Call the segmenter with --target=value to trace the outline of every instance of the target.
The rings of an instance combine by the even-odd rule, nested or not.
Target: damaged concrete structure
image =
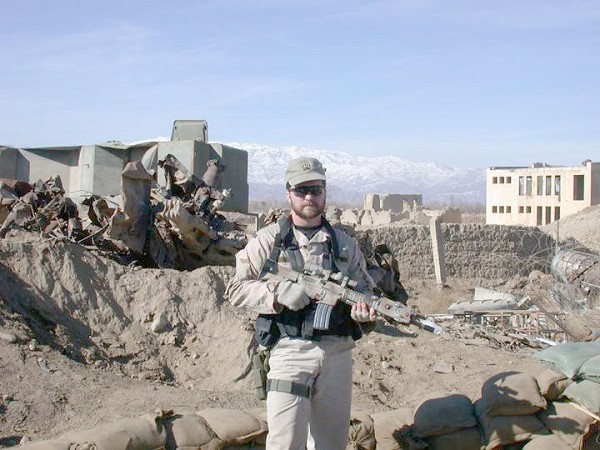
[[[449,207],[442,210],[431,210],[423,207],[421,194],[407,194],[369,193],[364,195],[363,210],[345,210],[342,214],[341,219],[342,223],[354,226],[358,225],[368,227],[385,225],[402,221],[406,221],[423,225],[428,225],[432,217],[438,218],[443,223],[462,223],[462,214],[460,209]]]
[[[384,194],[370,193],[365,195],[364,200],[364,209],[368,211],[388,211],[396,213],[400,213],[404,211],[411,210],[416,208],[422,206],[422,194]]]
[[[217,160],[228,169],[222,173],[220,181],[222,189],[229,189],[233,193],[223,210],[247,213],[249,191],[247,178],[248,168],[248,157],[245,151],[217,143],[209,143],[206,120],[178,120],[174,122],[171,141],[159,142],[147,142],[131,145],[115,141],[94,145],[29,148],[0,147],[0,178],[4,178],[32,182],[56,176],[60,177],[67,196],[77,201],[93,194],[103,196],[118,195],[120,191],[121,173],[129,162],[142,160],[146,169],[153,170],[156,175],[156,181],[160,186],[165,186],[164,172],[157,166],[158,160],[164,159],[166,155],[172,154],[195,175],[199,177],[206,171],[208,161]]]

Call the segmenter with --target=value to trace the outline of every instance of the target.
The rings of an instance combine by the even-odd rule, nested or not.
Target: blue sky
[[[396,155],[408,160],[437,162],[458,168],[529,164],[535,161],[576,166],[584,159],[600,160],[600,1],[542,0],[397,0],[393,1],[321,0],[142,1],[112,0],[1,0],[0,7],[0,144],[27,147],[89,144],[115,139],[125,142],[170,135],[174,119],[207,119],[210,141],[254,143],[277,146],[302,146],[368,156]]]

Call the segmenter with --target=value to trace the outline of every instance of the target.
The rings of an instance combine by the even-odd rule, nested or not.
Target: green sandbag
[[[600,415],[600,384],[587,380],[583,380],[570,384],[563,393],[563,396],[584,407],[592,413],[596,415]]]
[[[580,367],[578,374],[578,378],[584,379],[598,383],[600,383],[600,355],[591,358]]]
[[[546,364],[555,371],[560,373],[570,378],[575,379],[582,365],[592,358],[600,355],[600,343],[595,342],[573,342],[561,344],[536,352],[533,356]]]

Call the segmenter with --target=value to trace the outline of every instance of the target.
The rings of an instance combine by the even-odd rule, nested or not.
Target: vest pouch
[[[264,315],[260,314],[257,318],[255,325],[255,339],[258,344],[269,349],[273,347],[280,337],[280,331],[276,323],[273,319],[274,315]]]
[[[265,400],[267,396],[267,374],[269,370],[268,362],[270,354],[270,350],[257,348],[251,356],[251,366],[252,382],[259,400]]]

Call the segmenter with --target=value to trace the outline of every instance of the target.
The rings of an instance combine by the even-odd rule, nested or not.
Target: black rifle
[[[281,266],[277,264],[265,265],[266,270],[261,273],[261,280],[273,279],[288,280],[302,285],[306,293],[316,304],[316,308],[313,328],[317,330],[327,330],[329,326],[329,319],[334,306],[340,301],[352,305],[362,301],[380,314],[394,321],[404,325],[414,324],[435,334],[441,334],[442,328],[428,320],[414,309],[407,306],[398,301],[394,301],[385,297],[375,296],[367,296],[355,290],[357,283],[340,273],[322,269],[317,266],[307,265],[302,273]]]

